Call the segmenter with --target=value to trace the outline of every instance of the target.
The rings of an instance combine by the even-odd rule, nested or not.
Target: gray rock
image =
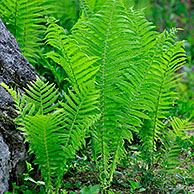
[[[9,94],[4,88],[0,86],[0,194],[2,194],[9,189],[9,185],[13,180],[16,181],[19,174],[21,174],[24,170],[24,162],[27,158],[26,147],[23,142],[24,138],[20,132],[16,130],[16,126],[14,125],[13,120],[17,115],[13,107],[13,99]],[[20,49],[15,39],[7,29],[0,18],[0,82],[3,82],[12,87],[16,87],[22,92],[24,88],[29,81],[35,80],[36,72],[26,59],[22,54]]]
[[[9,177],[9,168],[10,154],[9,149],[7,145],[3,140],[1,136],[0,137],[0,149],[1,147],[0,152],[0,180],[3,180],[0,183],[0,191],[2,192],[6,191],[9,185],[8,183]]]

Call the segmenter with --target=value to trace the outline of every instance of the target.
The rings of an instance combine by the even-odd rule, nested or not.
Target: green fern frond
[[[15,121],[18,126],[17,128],[25,133],[26,131],[24,121],[27,116],[33,116],[37,114],[42,114],[40,115],[46,114],[52,112],[58,107],[58,103],[56,103],[57,99],[59,95],[57,91],[55,88],[54,84],[50,84],[49,86],[49,83],[44,84],[40,79],[39,77],[36,77],[36,81],[32,82],[28,85],[28,89],[24,89],[25,93],[21,94],[20,92],[8,87],[7,85],[3,84],[1,84],[12,96],[14,100],[14,104],[16,108],[16,112],[17,112],[19,116],[15,119]]]
[[[44,84],[37,76],[37,80],[28,85],[28,89],[25,89],[25,94],[21,95],[4,84],[2,84],[13,96],[15,101],[16,107],[20,116],[15,120],[18,125],[18,129],[24,133],[28,142],[30,142],[30,148],[33,153],[35,153],[36,157],[35,163],[39,164],[39,167],[46,183],[47,192],[53,191],[52,184],[54,181],[56,185],[56,192],[58,191],[67,160],[74,157],[77,150],[79,150],[85,143],[85,135],[88,130],[100,117],[97,113],[97,107],[99,96],[98,92],[95,88],[93,83],[84,87],[79,86],[79,88],[74,87],[73,91],[69,90],[65,96],[66,100],[66,103],[60,102],[62,108],[58,109],[57,96],[58,98],[57,90],[54,89],[54,85],[48,83]]]
[[[70,82],[71,84],[77,86],[75,87],[79,87],[79,85],[83,85],[88,83],[89,82],[93,82],[96,72],[100,69],[98,68],[100,67],[92,65],[99,59],[96,57],[89,57],[83,53],[82,53],[80,49],[73,40],[72,40],[67,36],[65,34],[65,30],[61,27],[57,25],[54,20],[54,22],[50,24],[47,30],[46,41],[46,43],[50,45],[55,48],[58,52],[51,52],[47,53],[47,57],[50,58],[56,63],[62,66],[67,74]]]
[[[150,69],[151,74],[155,82],[155,86],[153,88],[155,92],[155,97],[157,97],[154,104],[155,104],[154,112],[150,113],[151,121],[144,125],[139,134],[141,136],[143,145],[145,149],[149,149],[152,153],[156,149],[155,142],[159,139],[158,135],[161,134],[164,127],[163,120],[164,119],[169,116],[169,112],[173,107],[174,100],[176,99],[176,92],[174,91],[176,84],[182,73],[175,72],[182,67],[185,61],[185,52],[183,49],[183,43],[179,42],[175,43],[174,38],[175,31],[173,30],[169,33],[165,31],[160,35],[158,37],[158,46],[157,50],[160,51],[156,56],[154,63],[157,65]],[[152,48],[156,49],[155,47]]]
[[[28,102],[26,114],[34,112],[23,121],[28,128],[32,127],[35,131],[40,119],[40,124],[43,130],[49,133],[45,138],[41,140],[44,144],[50,136],[59,134],[59,151],[63,150],[63,165],[69,158],[73,158],[75,154],[85,143],[85,133],[89,131],[92,137],[91,141],[96,145],[92,145],[93,155],[99,174],[99,179],[103,188],[109,187],[113,178],[113,174],[120,160],[125,154],[124,141],[127,140],[130,144],[133,139],[133,132],[137,132],[141,139],[144,149],[154,153],[156,140],[162,141],[162,133],[167,134],[163,121],[168,116],[176,95],[174,89],[181,74],[176,71],[183,66],[185,59],[185,54],[182,42],[175,42],[174,39],[176,30],[174,29],[169,32],[164,31],[160,34],[154,31],[154,26],[146,20],[144,15],[141,11],[127,10],[123,5],[122,0],[108,0],[104,2],[104,6],[98,11],[91,11],[87,5],[85,0],[81,1],[86,17],[81,18],[72,30],[72,35],[67,36],[64,29],[56,24],[56,20],[51,17],[48,21],[48,28],[46,34],[46,43],[53,47],[53,51],[46,54],[51,59],[56,63],[62,66],[66,73],[71,87],[65,95],[65,102],[60,103],[61,109],[57,109],[57,91],[54,90],[54,85],[45,84],[38,80],[30,86],[26,92],[25,101],[19,101],[19,106],[24,107],[24,102]],[[163,146],[167,149],[166,158],[175,158],[180,150],[176,142],[171,146],[172,137],[175,132],[171,133],[165,140]],[[182,125],[180,121],[176,120],[172,125],[176,133]],[[56,174],[49,173],[47,180],[49,183]],[[51,132],[52,124],[59,132]],[[52,160],[47,157],[47,164]],[[56,109],[57,113],[52,113]],[[51,117],[51,122],[47,117]],[[55,123],[55,119],[60,119],[56,122]],[[177,132],[175,135],[182,134]],[[51,116],[55,114],[56,118]],[[63,143],[60,142],[63,137]],[[60,131],[63,127],[64,131]]]
[[[61,126],[63,123],[66,115],[61,114],[57,114],[53,114],[41,115],[38,114],[34,116],[27,116],[24,121],[26,132],[25,131],[26,138],[30,143],[30,149],[34,152],[36,156],[35,163],[39,165],[40,170],[46,184],[46,189],[49,194],[53,189],[51,186],[54,180],[58,190],[63,175],[64,163],[65,154],[63,150],[64,139],[65,139],[67,135],[64,130]]]
[[[25,96],[28,103],[34,104],[37,114],[46,114],[51,112],[58,107],[58,103],[56,103],[57,99],[59,95],[56,89],[54,84],[49,84],[49,82],[48,81],[45,85],[37,76],[37,80],[34,82],[30,82],[32,83],[28,85],[28,89],[25,89],[26,95],[27,96]]]
[[[4,83],[0,83],[0,85],[6,89],[13,98],[15,102],[16,100],[17,102],[17,93],[14,89],[9,87],[9,86]]]
[[[159,126],[160,119],[164,118],[166,109],[169,105],[164,106],[167,100],[172,101],[168,96],[174,97],[173,86],[174,81],[179,75],[174,76],[173,73],[180,68],[185,60],[185,55],[181,45],[183,43],[174,43],[174,31],[170,32],[164,32],[161,34],[155,32],[152,24],[146,20],[142,12],[131,9],[127,11],[119,0],[107,0],[103,8],[95,14],[84,20],[80,20],[72,29],[72,36],[80,45],[83,52],[90,56],[98,56],[99,60],[97,62],[100,66],[100,71],[98,71],[96,76],[97,86],[101,93],[99,106],[101,118],[96,127],[96,131],[93,132],[94,140],[96,146],[95,153],[96,162],[100,172],[102,172],[100,177],[102,183],[106,188],[107,180],[112,180],[112,176],[119,158],[123,156],[125,152],[123,145],[123,139],[127,139],[130,143],[132,139],[132,131],[138,131],[143,123],[142,121],[150,123],[155,123],[155,118],[151,113],[157,114],[157,126]],[[155,147],[154,143],[158,135],[152,124],[149,130],[146,129],[139,132],[145,147]],[[158,113],[158,99],[161,100],[161,111]],[[164,89],[160,90],[162,84],[165,78]],[[162,102],[160,95],[165,99]],[[167,57],[163,55],[169,55],[170,52],[172,54]]]
[[[66,120],[64,124],[64,128],[66,128],[68,132],[67,138],[64,143],[64,152],[65,152],[67,156],[74,156],[76,150],[77,151],[83,145],[85,145],[85,134],[91,125],[93,125],[98,118],[99,117],[96,113],[97,106],[99,95],[97,91],[93,87],[87,88],[83,88],[82,86],[82,90],[74,88],[73,92],[69,90],[69,95],[65,95],[67,102],[68,103],[60,103],[63,108],[63,112],[67,115]],[[71,150],[71,153],[68,151]]]
[[[190,131],[193,131],[194,129],[194,125],[193,123],[188,120],[190,119],[184,119],[184,120],[177,117],[171,117],[169,120],[170,123],[173,129],[173,133],[172,130],[169,130],[169,134],[170,132],[173,138],[173,136],[175,137],[179,137],[184,140],[185,139],[187,139],[191,137],[191,135],[189,135]]]
[[[0,83],[0,85],[4,87],[9,93],[13,98],[14,102],[15,110],[19,116],[14,119],[14,122],[18,125],[17,128],[18,129],[24,132],[26,131],[23,120],[24,120],[27,115],[34,115],[35,113],[35,107],[32,103],[28,103],[26,106],[26,98],[25,94],[23,94],[21,95],[20,91],[14,90],[16,89],[11,88],[4,83]]]
[[[177,170],[174,168],[182,165],[182,162],[177,158],[179,158],[183,148],[181,142],[186,139],[189,139],[188,131],[193,130],[194,130],[194,124],[190,122],[189,121],[188,119],[186,120],[181,119],[177,117],[171,117],[169,120],[170,123],[172,128],[164,128],[163,132],[161,135],[161,141],[163,145],[162,154],[160,152],[160,156],[158,156],[159,163],[161,163],[163,167],[166,171],[173,171]]]
[[[40,0],[42,1],[34,0],[1,0],[0,9],[0,14],[2,19],[7,27],[16,39],[20,47],[23,54],[28,60],[34,64],[35,60],[38,56],[38,51],[39,53],[38,47],[42,44],[41,41],[43,37],[45,29],[45,26],[42,24],[45,23],[44,15],[48,14],[49,11],[52,6],[52,0]]]

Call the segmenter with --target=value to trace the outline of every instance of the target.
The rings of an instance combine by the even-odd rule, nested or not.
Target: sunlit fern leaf
[[[54,84],[50,84],[48,83],[44,84],[40,79],[39,77],[36,77],[36,81],[28,85],[28,89],[24,89],[26,93],[21,94],[19,91],[14,90],[10,88],[4,84],[1,85],[6,88],[13,98],[15,103],[16,111],[19,115],[15,120],[15,121],[18,126],[17,128],[25,133],[26,129],[25,127],[24,122],[23,122],[26,116],[33,116],[37,114],[46,114],[52,112],[58,107],[58,103],[56,102],[59,95],[56,89],[55,88]]]
[[[154,152],[155,142],[163,128],[162,120],[166,116],[175,96],[173,89],[175,85],[175,80],[180,74],[173,75],[173,73],[181,67],[185,59],[185,55],[182,46],[182,42],[174,43],[174,32],[160,34],[154,31],[152,24],[146,20],[142,12],[131,9],[127,10],[123,7],[122,0],[106,0],[101,10],[96,13],[91,14],[90,17],[81,18],[78,23],[74,26],[71,36],[65,35],[65,30],[61,27],[57,25],[55,20],[51,20],[46,36],[47,44],[51,45],[54,51],[47,54],[53,61],[62,66],[67,74],[72,87],[65,96],[66,102],[60,103],[63,108],[62,112],[66,115],[66,120],[62,123],[67,132],[63,150],[66,154],[66,158],[71,158],[75,153],[84,143],[85,132],[92,124],[92,138],[95,162],[98,168],[100,181],[103,189],[109,187],[117,164],[125,153],[124,143],[124,139],[131,143],[133,137],[131,132],[138,132],[144,147]],[[37,106],[40,99],[38,93],[39,86],[34,85],[33,92],[27,92],[31,99],[31,103],[42,113],[47,110],[47,106]],[[142,123],[149,123],[150,128],[142,127]],[[50,105],[52,110],[56,107]],[[41,86],[47,88],[47,84]]]
[[[18,101],[17,94],[17,92],[15,90],[4,83],[0,83],[0,85],[6,89],[13,98],[14,101]]]
[[[67,74],[69,80],[71,84],[76,86],[77,87],[80,85],[84,85],[88,83],[89,82],[93,82],[97,71],[98,71],[100,67],[92,65],[99,59],[96,57],[89,57],[81,51],[74,41],[65,34],[65,30],[61,27],[54,23],[56,22],[54,20],[49,26],[47,30],[46,41],[46,43],[52,46],[52,47],[56,49],[56,52],[51,52],[47,53],[47,57],[50,58],[56,63],[62,66]]]
[[[167,51],[166,50],[163,54],[161,64],[162,62],[162,73],[163,73],[161,77],[162,79],[161,83],[159,87],[159,94],[157,102],[156,110],[154,118],[154,129],[155,133],[160,134],[162,132],[160,129],[160,121],[169,115],[169,110],[173,108],[174,102],[177,97],[177,95],[175,91],[176,85],[176,84],[182,73],[177,71],[184,65],[186,58],[185,52],[183,48],[183,42],[177,42],[170,46]],[[155,134],[156,138],[158,136]]]
[[[35,108],[38,114],[46,114],[52,112],[53,112],[54,109],[58,107],[58,103],[56,103],[57,99],[59,95],[56,89],[54,84],[50,84],[47,82],[46,84],[40,80],[41,79],[37,77],[37,80],[28,85],[28,89],[25,89],[26,94],[25,98],[26,97],[27,102],[35,105]]]
[[[99,60],[97,62],[100,66],[100,70],[96,75],[97,87],[101,91],[99,108],[102,117],[96,126],[96,130],[93,132],[94,140],[96,146],[95,154],[96,162],[99,167],[101,182],[106,187],[107,181],[112,180],[113,173],[116,168],[116,163],[119,162],[118,158],[121,158],[125,151],[123,147],[123,139],[127,139],[130,143],[132,139],[132,131],[137,132],[144,121],[148,120],[152,123],[154,120],[150,113],[155,111],[160,93],[165,97],[167,91],[159,90],[165,76],[169,77],[170,73],[174,73],[174,68],[168,75],[164,73],[169,71],[168,63],[162,58],[169,49],[174,50],[174,55],[169,56],[168,61],[172,60],[171,66],[175,66],[180,67],[185,59],[185,54],[179,56],[179,62],[173,59],[177,52],[181,52],[181,46],[174,45],[173,40],[174,35],[172,31],[170,35],[166,32],[160,34],[155,31],[153,25],[147,21],[141,11],[127,10],[123,7],[119,0],[108,0],[99,12],[86,19],[81,20],[72,28],[72,36],[79,44],[83,52],[90,56],[98,56]],[[144,146],[148,148],[148,145],[154,145],[153,142],[157,136],[152,126],[150,130],[145,129],[140,132]],[[166,116],[164,107],[160,113],[161,117]],[[171,82],[173,78],[169,78],[169,84],[174,82]],[[171,95],[175,94],[168,91]],[[161,114],[164,110],[164,115]]]
[[[39,166],[47,186],[47,191],[52,190],[51,186],[53,182],[55,182],[57,191],[58,191],[64,170],[65,165],[68,159],[74,158],[75,154],[85,143],[85,132],[100,118],[96,111],[99,97],[98,91],[95,88],[93,83],[84,87],[79,86],[79,88],[74,87],[73,91],[69,90],[68,95],[65,95],[66,99],[66,103],[62,102],[60,104],[62,108],[58,109],[56,101],[58,96],[53,84],[46,83],[45,85],[37,76],[36,82],[30,84],[23,95],[23,98],[15,91],[4,84],[1,84],[13,95],[17,108],[19,109],[18,113],[22,115],[16,119],[16,123],[20,125],[18,128],[24,133],[28,142],[30,142],[30,150],[37,156],[35,161]]]
[[[4,83],[0,83],[0,85],[4,87],[9,93],[13,98],[15,107],[16,108],[16,112],[24,118],[26,114],[27,112],[28,114],[28,112],[32,106],[32,104],[28,104],[28,107],[27,105],[25,109],[23,112],[25,100],[25,95],[22,96],[19,91],[17,91],[12,88],[8,86]]]
[[[171,117],[169,120],[170,123],[172,127],[173,131],[171,130],[169,130],[169,134],[171,134],[173,138],[173,135],[177,137],[179,137],[184,140],[185,139],[187,139],[191,137],[190,133],[193,131],[194,131],[194,123],[190,122],[189,119],[183,119],[176,117]]]
[[[67,103],[60,103],[63,108],[63,112],[67,115],[66,118],[66,122],[65,120],[64,126],[67,130],[68,131],[67,138],[64,143],[64,152],[65,152],[67,156],[72,155],[80,148],[85,144],[85,134],[89,127],[95,123],[95,122],[99,117],[96,113],[97,106],[99,95],[97,91],[95,90],[94,86],[89,87],[91,88],[74,88],[74,91],[69,91],[69,95],[66,95],[66,99]],[[69,150],[71,150],[71,153],[69,153]],[[80,141],[78,143],[78,140],[82,140]]]
[[[1,0],[0,9],[0,13],[1,17],[5,24],[12,34],[16,39],[21,49],[23,55],[33,64],[35,63],[36,59],[37,58],[38,58],[39,47],[42,43],[41,42],[43,38],[44,34],[45,28],[44,24],[45,22],[44,16],[49,13],[50,9],[52,5],[53,0],[40,0],[42,1],[36,0]]]
[[[18,117],[15,118],[14,121],[17,125],[17,129],[18,129],[24,132],[26,131],[23,121],[27,115],[34,115],[36,114],[35,107],[32,103],[28,103],[26,106],[26,98],[25,94],[21,94],[21,93],[18,89],[18,91],[12,88],[11,88],[5,84],[4,83],[0,83],[0,85],[4,87],[9,93],[13,98],[14,102],[15,109],[16,113],[17,111]]]
[[[54,114],[40,115],[38,114],[34,116],[27,116],[24,121],[24,123],[26,130],[25,135],[30,144],[30,148],[32,149],[36,156],[35,163],[38,164],[41,171],[41,174],[46,184],[46,191],[52,190],[51,186],[54,181],[59,187],[63,174],[64,162],[65,154],[63,150],[64,139],[65,139],[67,135],[66,132],[62,126],[63,121],[64,122],[66,115],[60,114]]]

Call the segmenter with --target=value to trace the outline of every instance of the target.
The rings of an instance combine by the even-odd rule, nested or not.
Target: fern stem
[[[103,170],[104,174],[106,174],[106,166],[105,164],[106,160],[104,144],[104,94],[105,80],[104,76],[105,72],[106,58],[108,42],[110,31],[113,15],[116,0],[114,0],[112,7],[111,14],[107,30],[107,33],[105,43],[104,50],[103,54],[104,52],[102,67],[102,77],[101,94],[101,116],[102,114],[101,119],[101,148],[102,154]],[[105,186],[104,179],[103,181],[103,187]]]
[[[119,141],[117,141],[116,151],[115,151],[113,159],[112,166],[110,173],[109,184],[111,183],[113,178],[113,174],[115,170],[116,166],[116,161],[117,163],[116,157],[119,152],[119,146],[122,138],[122,134],[123,130],[121,128],[121,132],[119,138],[120,136]]]
[[[83,103],[85,99],[88,94],[86,94],[80,103],[76,111],[76,113],[74,117],[73,122],[72,121],[71,127],[69,131],[69,135],[65,145],[63,146],[66,147],[69,143],[70,139],[74,125],[76,121],[79,111],[80,110]]]
[[[42,92],[42,87],[40,91],[41,93],[40,98],[40,102],[41,112],[42,116],[44,113],[43,109],[43,105]]]
[[[79,85],[76,77],[73,69],[71,64],[70,59],[67,54],[68,53],[64,53],[65,56],[69,65],[71,72],[74,78],[74,80],[76,84],[76,85],[80,90],[80,86]],[[66,50],[63,44],[62,45],[64,52]],[[61,39],[61,41],[62,41],[62,40]]]
[[[158,97],[156,107],[156,111],[154,119],[153,133],[152,146],[152,150],[154,150],[155,144],[155,137],[154,139],[155,135],[157,126],[157,120],[159,108],[160,99],[161,99],[162,90],[165,78],[167,71],[168,66],[166,66],[165,72],[163,78],[163,80],[162,80],[160,88]],[[154,157],[152,152],[152,167],[150,168],[153,168]]]
[[[46,131],[48,120],[46,124],[47,125],[45,125],[43,130],[44,132],[44,143],[46,155],[47,161],[48,176],[49,180],[47,181],[48,185],[48,189],[50,187],[51,181],[50,179],[51,175],[50,167],[49,158],[48,150],[47,146],[48,148],[47,144]]]

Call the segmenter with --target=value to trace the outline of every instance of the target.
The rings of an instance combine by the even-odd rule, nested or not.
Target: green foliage
[[[67,103],[60,103],[64,107],[61,109],[57,109],[58,104],[56,101],[58,96],[53,84],[43,83],[37,76],[37,81],[28,86],[26,90],[26,95],[20,96],[20,94],[13,90],[2,84],[12,95],[15,101],[15,105],[20,115],[15,121],[19,125],[18,129],[22,130],[26,136],[26,140],[30,142],[30,149],[36,156],[35,163],[39,164],[42,176],[46,184],[46,191],[51,193],[54,189],[51,184],[55,181],[56,188],[56,192],[58,191],[66,163],[69,158],[73,158],[76,150],[78,150],[84,143],[84,138],[86,130],[95,122],[96,116],[91,112],[95,110],[96,97],[94,93],[88,94],[91,90],[87,93],[83,90],[76,90],[76,96],[73,92],[69,91],[70,96],[66,96],[67,100]],[[89,115],[84,115],[86,111]],[[92,99],[91,101],[90,95],[92,95]]]
[[[45,194],[45,192],[43,191],[45,191],[44,187],[45,183],[42,181],[36,181],[32,178],[31,177],[31,171],[32,173],[34,169],[31,164],[26,161],[26,166],[27,172],[26,172],[19,176],[22,180],[23,184],[20,186],[19,186],[15,183],[16,182],[12,183],[12,192],[5,192],[5,194],[14,194],[12,193],[18,194],[22,193],[23,194],[31,194],[36,193],[36,189],[38,188],[39,189],[39,193],[41,194]],[[31,184],[32,182],[33,186]]]
[[[96,74],[97,87],[100,91],[100,103],[99,107],[101,115],[101,119],[93,130],[94,144],[94,158],[100,173],[100,180],[104,188],[108,187],[115,171],[116,165],[123,156],[125,152],[123,144],[125,139],[131,142],[132,138],[132,131],[139,132],[144,148],[155,150],[155,140],[157,140],[162,119],[164,119],[176,95],[173,90],[175,86],[176,78],[180,76],[180,72],[173,76],[173,75],[183,64],[185,60],[185,56],[182,42],[174,43],[174,35],[176,30],[159,34],[153,30],[154,28],[144,17],[140,11],[126,10],[119,1],[110,0],[105,3],[103,8],[96,14],[94,14],[88,18],[84,18],[77,23],[73,28],[72,33],[73,38],[77,41],[84,52],[90,57],[98,56],[99,60],[97,62],[100,66],[100,70]],[[143,120],[150,125],[139,130]]]
[[[178,159],[185,146],[184,145],[184,140],[189,140],[190,136],[189,138],[188,132],[194,130],[194,124],[190,122],[187,120],[182,120],[179,118],[171,118],[169,122],[170,122],[172,128],[168,128],[164,129],[162,134],[161,135],[161,143],[162,141],[164,147],[162,149],[159,154],[159,163],[160,163],[162,167],[161,168],[163,172],[163,173],[177,170],[173,167],[177,167],[181,165],[180,161]]]
[[[2,19],[12,34],[16,39],[20,47],[23,54],[29,61],[30,62],[34,64],[37,57],[38,58],[39,57],[38,53],[40,53],[39,48],[42,44],[41,42],[43,38],[45,29],[44,23],[45,23],[44,15],[48,14],[50,12],[52,5],[52,0],[40,0],[42,1],[34,0],[1,0],[0,9],[0,14]]]
[[[64,29],[56,24],[54,19],[50,17],[50,24],[48,28],[47,27],[46,43],[50,45],[57,50],[54,53],[53,51],[46,54],[48,58],[50,58],[56,63],[60,65],[65,71],[68,77],[68,81],[72,84],[70,85],[76,85],[78,88],[80,85],[84,85],[90,81],[92,81],[93,82],[95,75],[99,68],[98,66],[93,66],[93,64],[97,61],[98,57],[89,57],[81,51],[81,50],[75,43],[72,39],[67,36]]]
[[[112,181],[117,166],[127,154],[126,144],[132,144],[134,135],[140,139],[141,147],[139,156],[144,163],[140,169],[142,176],[138,181],[129,180],[131,190],[142,189],[152,190],[152,183],[158,181],[157,176],[153,173],[155,162],[159,163],[165,175],[174,169],[178,163],[177,158],[181,152],[181,148],[185,143],[185,131],[193,130],[193,125],[187,120],[182,120],[178,118],[168,119],[173,108],[177,97],[175,90],[177,82],[182,74],[178,70],[183,67],[186,59],[183,42],[176,40],[177,29],[165,30],[161,33],[156,32],[152,23],[146,20],[143,12],[125,8],[125,1],[119,0],[95,1],[80,0],[82,16],[72,29],[70,36],[63,27],[57,25],[57,21],[54,17],[47,18],[47,29],[45,35],[45,43],[50,47],[46,52],[46,60],[62,68],[64,77],[58,82],[62,83],[63,78],[69,84],[63,88],[62,101],[57,101],[59,94],[54,84],[43,83],[39,78],[28,86],[23,95],[3,84],[13,97],[15,101],[15,105],[20,116],[16,119],[16,123],[26,136],[26,140],[30,142],[30,150],[37,156],[34,162],[38,164],[45,182],[47,192],[58,192],[65,167],[69,159],[72,159],[85,143],[86,133],[90,140],[92,155],[91,159],[95,166],[100,184],[102,193],[107,193]],[[84,187],[81,192],[97,192],[98,188],[94,186],[88,188]],[[56,71],[50,65],[50,69],[57,75]],[[168,121],[173,128],[167,127]]]
[[[91,186],[91,184],[88,188],[86,187],[82,188],[82,191],[81,189],[80,194],[88,194],[93,193],[94,194],[99,193],[100,187],[100,185]]]
[[[59,24],[64,27],[68,33],[69,31],[76,22],[78,20],[79,16],[79,1],[77,0],[57,0],[59,1],[55,1],[51,4],[53,4],[53,11],[54,9],[52,16],[53,16],[58,19],[60,19]]]
[[[100,189],[100,185],[96,185],[94,186],[90,185],[88,188],[85,186],[81,189],[80,194],[92,194],[90,193],[95,194],[99,193]],[[70,194],[75,194],[75,192],[70,192]]]
[[[193,25],[194,20],[193,3],[192,1],[188,1],[184,0],[180,1],[176,1],[172,0],[168,1],[161,0],[157,0],[152,2],[152,12],[150,13],[151,17],[150,18],[156,25],[161,32],[164,28],[165,28],[169,29],[175,26],[185,29],[180,33],[178,35],[179,39],[185,39],[185,42],[188,59],[188,64],[185,65],[191,67],[192,67],[193,63],[194,49],[194,30]]]

